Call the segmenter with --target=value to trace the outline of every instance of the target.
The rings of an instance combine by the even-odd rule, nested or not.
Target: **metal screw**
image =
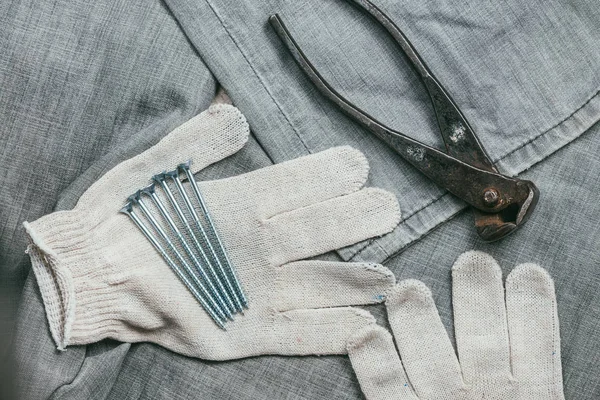
[[[226,283],[230,292],[236,303],[236,307],[238,311],[243,312],[243,306],[232,283],[227,274],[215,249],[197,213],[188,196],[186,191],[181,182],[177,171],[173,171],[165,174],[173,180],[173,181],[177,187],[179,193],[184,200],[188,210],[192,216],[201,234],[204,241],[208,247],[213,258],[216,263],[221,276],[222,276]],[[224,288],[222,289],[227,293]]]
[[[483,200],[486,206],[491,208],[495,206],[498,202],[500,200],[500,196],[498,191],[494,188],[486,188],[483,195]]]
[[[191,160],[186,163],[180,164],[177,169],[184,171],[199,203],[208,223],[208,227],[212,235],[216,240],[221,251],[223,264],[225,264],[232,278],[235,288],[236,299],[242,303],[245,308],[248,308],[248,302],[245,296],[234,268],[230,260],[226,250],[218,234],[211,216],[201,192],[190,169]]]
[[[133,210],[132,204],[129,202],[119,211],[129,216],[135,224],[142,232],[155,248],[174,272],[196,299],[203,307],[219,327],[225,330],[224,321],[215,311],[203,296],[198,291],[192,283],[170,257],[154,236],[143,223],[135,213]]]
[[[140,198],[140,191],[128,198],[131,204],[138,204],[144,215],[149,221],[153,229],[159,233],[159,235],[167,245],[170,250],[174,254],[181,264],[198,289],[200,289],[202,294],[210,300],[211,305],[220,317],[224,318],[228,317],[228,309],[223,310],[219,304],[214,299],[211,295],[217,297],[216,290],[207,290],[206,286],[199,280],[194,271],[180,253],[156,220],[145,205]]]
[[[186,269],[197,285],[203,288],[202,283],[197,277],[193,270],[186,261],[169,238],[167,234],[162,228],[140,196],[143,191],[139,191],[128,198],[130,202],[139,206],[143,214],[149,221],[151,225],[159,234]],[[186,242],[175,226],[170,226],[188,254],[192,259],[201,277],[208,286],[208,292],[216,298],[218,302],[218,307],[224,316],[232,320],[232,315],[224,301],[208,277],[202,266],[195,257],[189,248]]]
[[[153,180],[161,186],[173,208],[174,208],[179,219],[186,229],[192,239],[192,241],[205,262],[216,276],[216,273],[214,267],[210,259],[199,240],[178,203],[170,188],[165,180],[166,176],[166,173],[161,173],[152,177]],[[236,307],[231,303],[232,311],[235,311]],[[228,297],[230,303],[232,298]]]
[[[164,219],[166,220],[171,230],[178,238],[187,253],[193,261],[204,279],[210,281],[208,278],[203,266],[189,246],[185,238],[170,215],[162,201],[155,191],[155,185],[153,184],[141,190],[141,193],[150,197],[154,204],[159,210]],[[228,318],[233,320],[231,313],[235,311],[230,301],[226,302],[223,298],[219,297],[220,302],[227,310]],[[206,260],[205,254],[202,254],[210,273],[214,274],[212,267]],[[198,243],[196,247],[200,246]]]

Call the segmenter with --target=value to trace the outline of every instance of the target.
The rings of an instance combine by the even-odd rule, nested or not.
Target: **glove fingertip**
[[[375,201],[371,212],[379,214],[378,235],[382,236],[393,231],[401,221],[401,212],[399,203],[397,197],[392,193],[386,190],[379,188],[370,187],[363,189],[364,194]]]
[[[380,277],[384,280],[386,284],[392,287],[396,284],[396,280],[395,276],[391,270],[384,266],[380,264],[374,263],[366,263],[368,264],[363,264],[365,269],[370,272],[374,275]],[[360,265],[360,263],[357,264]]]
[[[223,128],[226,132],[230,132],[230,136],[229,140],[233,140],[232,144],[236,145],[238,151],[248,141],[250,130],[249,124],[246,118],[239,109],[232,105],[221,103],[211,104],[208,110],[208,114],[212,115],[218,118],[222,118],[225,124]]]
[[[336,158],[340,159],[339,166],[340,164],[341,169],[346,171],[344,175],[349,177],[351,180],[349,186],[349,193],[356,191],[363,187],[368,178],[370,167],[369,163],[365,155],[359,150],[347,145],[331,149]]]
[[[478,274],[486,271],[494,275],[502,275],[502,271],[496,260],[489,254],[481,251],[472,250],[461,254],[453,265],[452,270],[453,275],[457,273],[464,274]]]
[[[517,266],[510,272],[506,279],[506,288],[510,291],[519,291],[532,290],[539,294],[554,295],[554,282],[549,273],[539,265],[531,263],[526,263]]]

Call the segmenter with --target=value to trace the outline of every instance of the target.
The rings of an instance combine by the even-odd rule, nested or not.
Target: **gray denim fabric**
[[[458,212],[464,205],[428,181],[379,141],[345,116],[320,95],[291,58],[266,20],[270,14],[279,13],[298,42],[317,69],[346,97],[384,123],[421,141],[443,147],[427,93],[396,45],[385,31],[363,12],[343,0],[311,1],[165,0],[208,66],[249,119],[258,141],[276,162],[341,144],[350,144],[363,150],[371,164],[372,183],[395,193],[402,202],[403,221],[393,233],[379,240],[357,245],[339,253],[347,260],[358,254],[373,261],[383,261]],[[376,0],[377,4],[399,25],[431,70],[448,90],[475,130],[489,154],[502,172],[509,174],[520,173],[577,137],[600,118],[600,28],[600,8],[595,0],[571,2],[564,0],[511,0],[495,2],[439,0],[409,1]]]
[[[568,399],[600,399],[600,379],[595,371],[600,363],[598,275],[599,255],[600,127],[589,128],[600,118],[599,9],[594,1],[510,1],[499,4],[434,0],[417,3],[377,2],[396,20],[465,113],[491,155],[505,173],[515,174],[535,165],[524,175],[535,181],[543,192],[538,209],[523,230],[499,243],[484,246],[476,237],[468,212],[429,232],[462,210],[462,204],[426,180],[400,158],[337,111],[303,77],[265,21],[269,13],[280,12],[314,63],[346,96],[384,122],[430,144],[440,145],[432,111],[424,89],[386,35],[361,13],[340,0],[322,2],[188,1],[167,1],[169,9],[159,2],[126,1],[68,2],[12,0],[0,3],[0,163],[1,203],[0,274],[7,289],[19,288],[29,269],[21,223],[57,209],[71,209],[83,191],[113,165],[146,149],[172,128],[208,106],[218,79],[250,122],[254,136],[240,153],[202,173],[207,178],[228,176],[340,144],[351,144],[365,152],[372,166],[369,184],[395,191],[401,203],[404,221],[391,235],[340,252],[341,257],[384,262],[398,277],[423,279],[434,291],[444,322],[451,328],[449,268],[459,253],[476,247],[493,253],[506,271],[517,262],[532,261],[547,267],[556,279],[562,329],[565,388]],[[44,311],[35,281],[30,275],[23,291],[14,346],[19,385],[24,399],[135,399],[139,398],[268,399],[362,398],[348,362],[344,357],[264,357],[219,363],[181,357],[153,344],[125,344],[107,341],[58,353],[48,331]],[[382,307],[371,307],[373,312],[383,317]]]

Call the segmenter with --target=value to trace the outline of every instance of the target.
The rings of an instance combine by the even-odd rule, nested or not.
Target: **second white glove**
[[[559,327],[553,281],[545,270],[534,264],[524,264],[516,267],[506,278],[506,299],[502,283],[502,271],[494,259],[485,253],[473,251],[461,255],[452,269],[454,319],[458,358],[438,314],[430,291],[423,283],[413,280],[400,282],[385,302],[398,350],[394,346],[391,335],[383,328],[376,326],[365,328],[350,339],[348,346],[349,355],[363,392],[369,400],[560,400],[564,400],[562,380]]]

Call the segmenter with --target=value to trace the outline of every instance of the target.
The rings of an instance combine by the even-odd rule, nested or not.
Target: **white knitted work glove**
[[[495,260],[486,253],[473,251],[462,254],[452,268],[455,333],[458,351],[458,359],[440,318],[429,290],[423,283],[415,280],[407,280],[399,283],[385,301],[389,319],[400,356],[387,330],[377,326],[365,327],[348,341],[349,355],[363,392],[369,400],[391,399],[454,400],[553,400],[564,399],[562,381],[559,328],[553,281],[545,270],[534,264],[519,265],[507,276],[505,293],[502,283],[502,272]]]
[[[222,360],[270,353],[288,355],[346,353],[347,335],[375,321],[367,312],[349,307],[327,308],[381,302],[383,294],[396,284],[392,273],[381,266],[338,262],[298,261],[389,232],[398,224],[400,215],[397,201],[391,193],[375,188],[361,189],[368,176],[368,163],[361,153],[349,147],[339,147],[227,179],[199,183],[207,204],[249,301],[249,309],[227,324],[227,332],[219,329],[129,218],[119,212],[128,195],[148,184],[150,176],[191,158],[194,172],[239,150],[247,139],[249,132],[245,119],[234,106],[216,105],[182,125],[144,153],[120,164],[106,174],[85,193],[72,211],[55,212],[25,226],[30,238],[29,252],[45,305],[51,332],[58,348],[95,342],[107,337],[126,342],[150,341],[185,355],[207,359]]]

